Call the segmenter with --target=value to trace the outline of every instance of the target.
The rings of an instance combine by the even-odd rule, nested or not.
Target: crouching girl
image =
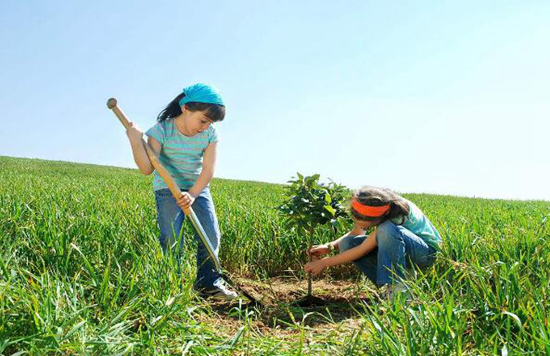
[[[386,297],[390,297],[402,287],[398,282],[404,275],[405,270],[415,265],[421,268],[427,268],[434,263],[435,255],[441,243],[441,238],[437,230],[419,208],[412,202],[387,189],[366,186],[361,188],[355,192],[351,205],[351,213],[355,223],[354,227],[350,232],[327,244],[313,246],[308,252],[315,260],[305,265],[305,271],[316,275],[328,267],[352,262],[374,283],[378,286],[388,285]],[[339,250],[339,254],[332,257],[318,259],[323,255],[327,254],[334,250]],[[376,228],[367,236],[364,232],[372,227]]]

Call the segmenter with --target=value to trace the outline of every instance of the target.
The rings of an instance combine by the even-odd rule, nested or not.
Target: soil
[[[260,281],[242,278],[232,278],[233,282],[250,294],[258,301],[261,305],[246,304],[246,298],[239,302],[226,303],[220,302],[209,304],[214,314],[201,317],[202,321],[215,324],[219,323],[221,330],[228,334],[235,332],[242,326],[243,310],[251,311],[253,315],[250,319],[253,327],[257,332],[271,334],[276,333],[281,337],[286,334],[293,335],[298,332],[297,325],[305,326],[320,332],[334,330],[334,324],[344,322],[342,327],[355,329],[359,327],[361,315],[367,313],[368,305],[377,301],[377,293],[364,282],[348,280],[313,280],[313,297],[307,297],[307,280],[299,280],[294,277],[278,277],[267,280]]]

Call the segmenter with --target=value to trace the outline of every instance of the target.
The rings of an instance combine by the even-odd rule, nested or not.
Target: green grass
[[[188,354],[213,355],[221,354],[446,355],[508,354],[513,355],[550,355],[550,229],[548,225],[550,203],[474,199],[432,195],[404,194],[422,209],[439,229],[444,239],[443,250],[433,268],[407,282],[413,297],[413,303],[369,301],[355,305],[357,327],[349,329],[344,322],[332,321],[329,330],[320,331],[306,322],[315,315],[284,306],[290,321],[284,326],[265,331],[258,327],[260,312],[233,308],[222,314],[197,299],[191,289],[195,269],[193,243],[186,244],[181,276],[177,275],[175,261],[162,255],[157,240],[156,214],[150,179],[135,170],[70,163],[0,157],[0,354]],[[215,179],[211,185],[223,236],[220,257],[225,268],[233,274],[264,280],[291,271],[300,274],[306,242],[282,228],[281,220],[274,209],[283,199],[282,185]],[[334,279],[345,279],[357,273],[351,266],[328,271]],[[330,229],[319,230],[318,242],[332,239]],[[226,322],[237,327],[233,329],[223,326]]]

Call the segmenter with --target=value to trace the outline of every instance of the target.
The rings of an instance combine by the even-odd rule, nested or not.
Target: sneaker
[[[398,297],[398,295],[404,295],[407,301],[408,301],[410,296],[406,295],[408,291],[407,287],[403,284],[399,282],[395,283],[397,284],[387,285],[386,284],[385,289],[381,292],[380,297],[381,299],[386,300],[391,302],[392,301]]]
[[[226,301],[230,301],[234,300],[238,298],[238,294],[234,291],[230,290],[223,281],[217,280],[211,288],[198,289],[198,294],[201,298],[206,299],[212,299]]]

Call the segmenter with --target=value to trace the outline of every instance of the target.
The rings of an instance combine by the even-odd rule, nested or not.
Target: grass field
[[[550,202],[489,200],[429,195],[403,194],[425,211],[444,238],[443,249],[434,267],[406,283],[413,298],[408,304],[401,300],[390,303],[376,299],[376,292],[351,266],[332,269],[314,284],[314,292],[328,300],[326,306],[303,310],[291,304],[304,289],[301,270],[306,242],[284,229],[274,208],[284,199],[281,185],[214,179],[212,189],[223,237],[220,256],[223,266],[248,290],[265,299],[264,308],[246,309],[238,305],[209,304],[197,298],[191,288],[195,272],[194,243],[186,244],[180,276],[173,260],[162,255],[157,239],[156,214],[150,179],[136,170],[71,163],[0,157],[0,354],[185,354],[210,355],[304,354],[319,355],[550,355],[550,248]],[[333,239],[329,230],[319,230],[317,242]]]

